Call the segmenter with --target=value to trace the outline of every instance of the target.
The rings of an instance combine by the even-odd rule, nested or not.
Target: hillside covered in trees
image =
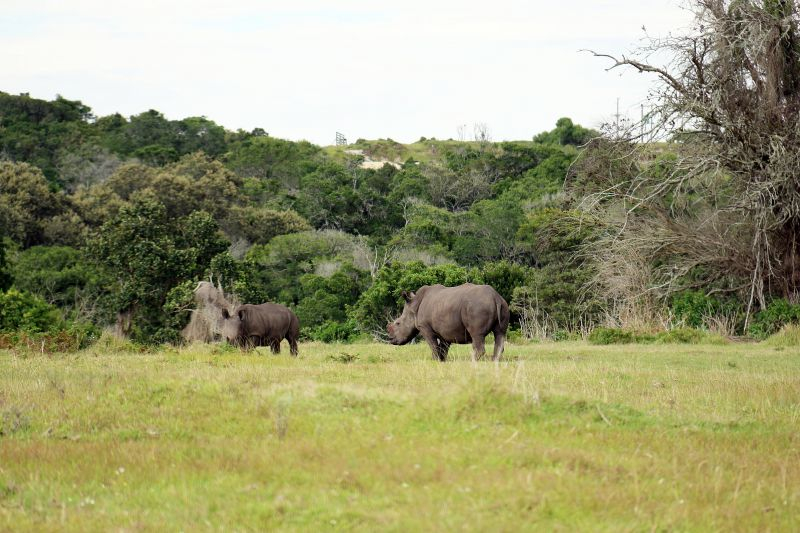
[[[688,147],[680,141],[635,146],[636,158],[617,157],[620,145],[565,118],[528,141],[505,142],[422,139],[412,145],[359,139],[352,147],[323,147],[271,137],[265,130],[229,131],[203,116],[170,121],[155,109],[133,116],[94,116],[88,105],[59,97],[52,101],[0,93],[0,324],[6,343],[42,334],[83,344],[110,325],[140,343],[179,342],[193,305],[192,291],[199,280],[212,279],[241,302],[275,301],[292,307],[300,318],[305,338],[342,342],[361,336],[382,337],[385,322],[400,311],[403,291],[434,283],[452,285],[468,281],[493,285],[512,306],[512,327],[524,336],[558,338],[581,335],[600,325],[650,329],[680,326],[765,335],[800,316],[800,308],[776,292],[763,302],[754,321],[732,278],[703,281],[702,271],[688,269],[670,291],[648,293],[648,267],[631,260],[627,269],[607,257],[609,237],[618,234],[611,215],[623,205],[610,199],[587,202],[616,181],[669,175]],[[399,162],[376,169],[362,168],[364,156]]]

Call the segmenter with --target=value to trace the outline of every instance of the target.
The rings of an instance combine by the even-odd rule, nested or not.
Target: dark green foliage
[[[793,324],[800,323],[800,304],[792,304],[781,297],[770,302],[766,308],[757,313],[749,327],[748,333],[754,337],[760,339],[764,339],[777,332],[786,324]]]
[[[722,298],[715,296],[709,296],[702,291],[688,290],[675,294],[672,298],[671,309],[676,319],[680,320],[687,326],[693,328],[704,328],[708,318],[725,316],[731,318],[737,323],[743,321],[745,312],[742,303],[732,298]]]
[[[518,288],[513,297],[512,309],[519,313],[525,309],[539,309],[560,328],[574,328],[581,324],[592,323],[600,311],[599,303],[582,294],[582,289],[594,274],[578,254],[582,245],[594,238],[597,230],[597,222],[577,211],[554,208],[544,208],[532,212],[521,226],[517,235],[518,245],[527,253],[525,257],[534,268],[526,286]]]
[[[573,123],[571,119],[565,117],[558,120],[555,129],[548,132],[541,133],[534,137],[534,142],[550,144],[571,145],[577,146],[584,145],[593,138],[599,136],[599,133],[593,130],[587,129]]]
[[[14,163],[0,160],[0,227],[8,237],[25,247],[40,244],[55,242],[63,243],[66,239],[70,245],[75,241],[80,230],[80,223],[73,219],[69,203],[63,194],[52,191],[45,177],[39,169],[26,163]]]
[[[48,302],[64,309],[93,316],[93,309],[98,305],[98,299],[102,299],[102,287],[108,280],[104,278],[105,273],[102,269],[98,269],[82,250],[64,246],[35,246],[17,253],[13,270],[16,287],[21,290],[42,297]]]
[[[227,249],[227,243],[220,235],[217,224],[206,212],[196,212],[176,220],[169,218],[164,205],[148,200],[142,200],[122,208],[118,216],[104,224],[92,245],[93,255],[100,264],[107,268],[116,280],[114,286],[109,288],[114,295],[114,308],[120,312],[131,312],[133,319],[134,333],[141,341],[149,341],[151,335],[163,325],[164,319],[162,309],[168,292],[182,281],[198,279],[207,269],[212,258]]]
[[[354,319],[349,319],[343,322],[328,321],[318,326],[311,328],[308,333],[309,337],[313,340],[326,343],[339,342],[349,342],[355,340],[360,334],[357,324]]]
[[[297,305],[304,295],[299,280],[302,276],[315,273],[319,269],[337,271],[343,262],[352,260],[353,237],[340,232],[328,231],[325,232],[307,232],[277,236],[266,245],[253,247],[247,254],[246,262],[254,267],[248,270],[248,286],[237,288],[235,292],[246,301],[251,302],[255,301],[244,297],[242,292],[259,295],[265,299],[289,305]]]
[[[486,263],[482,266],[483,282],[490,285],[509,303],[512,301],[514,290],[518,287],[523,286],[530,279],[531,273],[531,268],[511,262],[506,260],[501,261]]]
[[[130,155],[148,165],[153,166],[162,166],[177,161],[178,157],[178,151],[171,147],[154,144],[148,145],[135,149]]]
[[[162,307],[164,315],[163,325],[155,334],[152,341],[157,343],[162,342],[176,343],[180,341],[180,332],[188,323],[191,316],[191,310],[195,307],[194,296],[194,289],[197,284],[194,280],[187,280],[170,289],[165,298],[165,302]]]
[[[20,331],[31,333],[53,332],[64,327],[63,318],[57,308],[49,304],[39,297],[12,288],[7,291],[0,293],[0,332],[15,332]]]
[[[312,274],[307,274],[300,277],[300,298],[295,310],[301,324],[305,327],[320,325],[326,322],[343,322],[347,319],[346,310],[355,303],[367,285],[368,274],[346,264],[329,277]]]
[[[300,186],[300,181],[303,176],[315,170],[321,161],[319,148],[305,141],[293,142],[262,135],[248,136],[233,145],[225,158],[226,166],[241,177],[254,177],[262,181],[271,181],[281,187],[296,189]]]
[[[312,229],[309,223],[301,216],[293,210],[280,211],[266,208],[252,207],[236,207],[229,208],[223,226],[227,234],[242,238],[253,244],[265,244],[276,236],[307,231]]]
[[[99,118],[93,126],[99,131],[101,141],[106,148],[122,156],[134,157],[148,165],[161,166],[178,160],[183,155],[201,151],[213,157],[221,156],[227,149],[225,129],[204,117],[191,117],[174,121],[167,120],[161,113],[155,110],[149,110],[127,120],[118,114]]]
[[[56,156],[59,149],[76,147],[93,135],[87,120],[91,117],[91,109],[78,101],[71,101],[58,96],[53,102],[32,98],[26,94],[15,96],[0,92],[0,156],[11,161],[27,162],[39,168],[51,184],[59,184]]]
[[[317,229],[339,229],[343,231],[352,231],[358,225],[360,209],[359,201],[356,189],[352,186],[352,178],[343,167],[335,164],[328,164],[313,172],[304,176],[301,180],[297,206],[298,211]]]
[[[598,327],[591,332],[588,339],[591,344],[603,345],[636,343],[637,344],[696,344],[705,340],[720,342],[718,338],[713,337],[697,329],[685,328],[677,328],[656,333],[639,332],[616,328]]]
[[[13,284],[13,277],[10,270],[6,256],[6,241],[1,231],[0,234],[0,292],[6,291]]]
[[[219,283],[228,293],[232,290],[235,283],[242,278],[245,267],[244,263],[238,261],[228,252],[224,252],[213,257],[209,264],[209,273],[211,278],[215,284]]]
[[[172,127],[177,140],[175,148],[179,154],[188,154],[201,151],[212,157],[218,157],[226,151],[226,133],[223,127],[204,117],[189,117],[175,122]]]

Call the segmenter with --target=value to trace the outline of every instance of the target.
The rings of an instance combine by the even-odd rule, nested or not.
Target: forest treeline
[[[512,305],[512,328],[527,337],[564,338],[587,334],[598,326],[650,328],[681,326],[763,336],[800,317],[800,308],[778,292],[749,319],[747,303],[730,278],[710,282],[691,269],[683,274],[684,283],[665,293],[634,292],[621,299],[614,276],[642,277],[640,268],[609,273],[596,259],[603,255],[592,248],[618,230],[586,201],[627,176],[666,176],[687,144],[680,141],[637,146],[635,159],[616,157],[620,146],[564,117],[550,130],[525,141],[491,143],[486,137],[467,142],[420,139],[409,152],[390,140],[357,142],[364,155],[377,155],[389,145],[408,157],[398,165],[362,169],[363,154],[271,137],[265,130],[229,131],[203,116],[170,121],[154,109],[134,116],[94,116],[87,104],[58,97],[53,101],[0,93],[0,330],[7,344],[39,335],[77,345],[88,343],[109,325],[140,343],[179,342],[193,306],[192,292],[198,281],[211,279],[240,302],[276,301],[298,313],[304,337],[322,341],[347,341],[362,336],[382,337],[386,321],[402,309],[402,292],[427,284],[489,283]],[[590,202],[615,212],[613,200]]]

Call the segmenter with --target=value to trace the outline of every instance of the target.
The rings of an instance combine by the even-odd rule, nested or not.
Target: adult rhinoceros
[[[480,359],[485,353],[484,343],[486,334],[493,332],[495,341],[493,360],[498,361],[503,352],[510,316],[507,302],[490,286],[467,283],[456,287],[447,288],[441,285],[423,286],[415,292],[403,293],[406,302],[401,316],[387,326],[391,343],[397,345],[407,344],[420,333],[430,346],[434,359],[445,361],[451,343],[462,344],[473,343],[473,361]]]
[[[284,306],[272,303],[264,303],[259,305],[247,304],[238,306],[231,315],[226,308],[222,310],[223,321],[222,328],[222,335],[230,343],[239,347],[270,346],[272,353],[280,353],[280,341],[285,338],[289,342],[291,355],[298,355],[299,320],[291,310]]]

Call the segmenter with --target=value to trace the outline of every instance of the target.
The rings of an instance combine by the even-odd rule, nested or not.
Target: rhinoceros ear
[[[245,311],[244,309],[240,309],[237,314],[240,320],[244,320],[245,315]]]
[[[227,309],[223,308],[222,310],[222,314],[223,318],[227,320],[228,319],[230,318],[230,315]]]
[[[402,291],[402,295],[406,302],[411,302],[414,298],[416,293],[412,292]]]

